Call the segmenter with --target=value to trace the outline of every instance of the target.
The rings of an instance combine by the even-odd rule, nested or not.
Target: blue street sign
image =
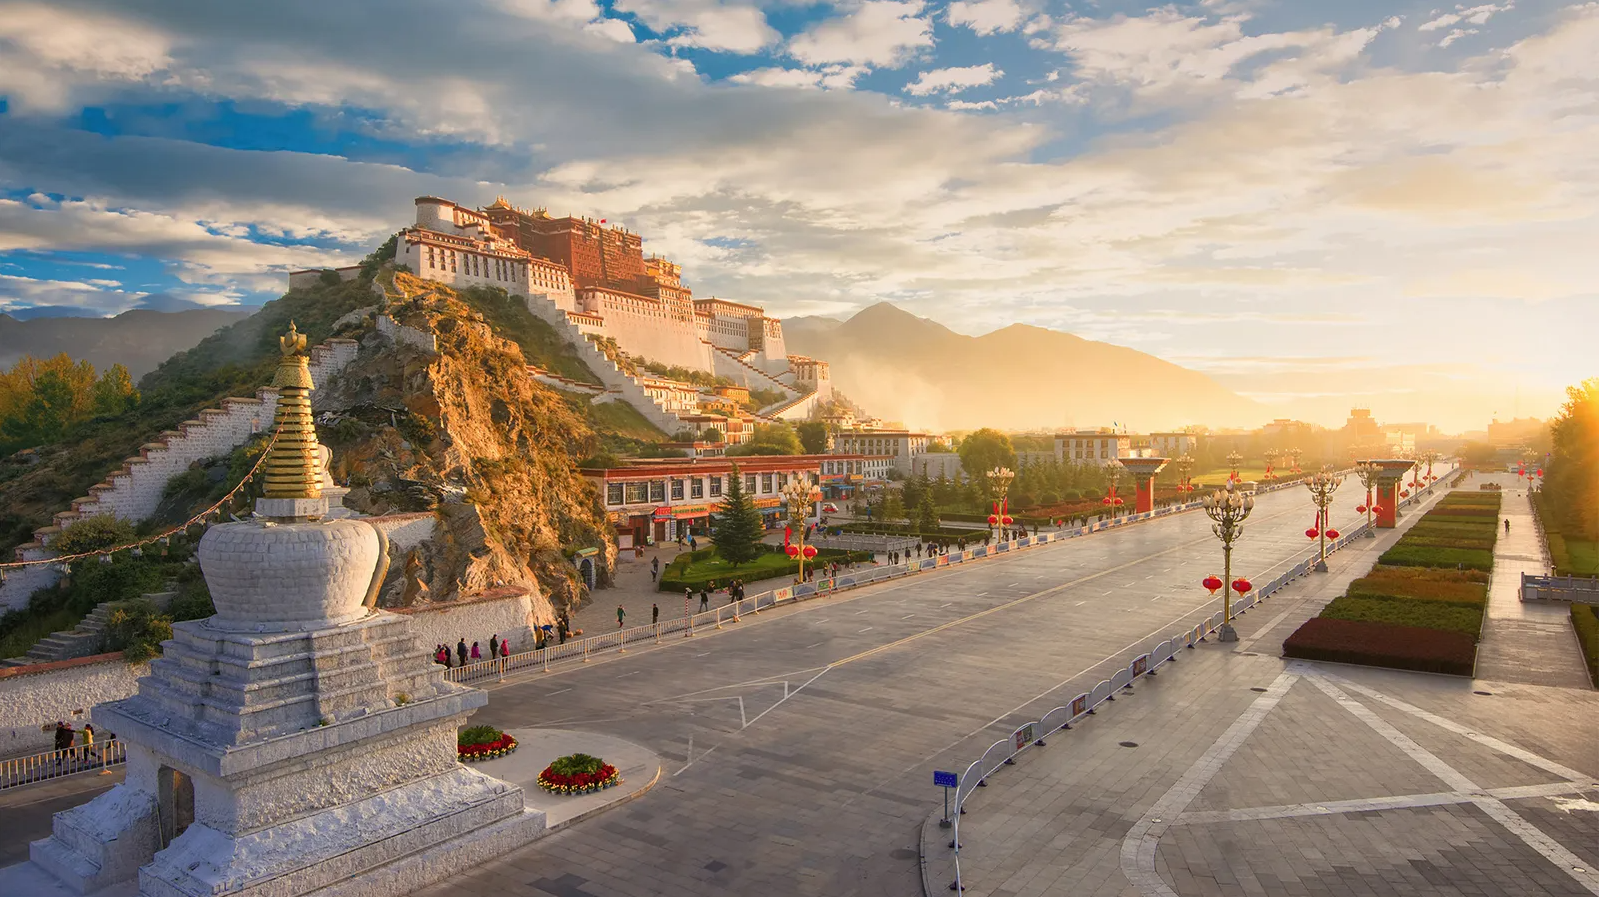
[[[934,771],[933,777],[935,786],[949,788],[958,787],[959,781],[959,776],[956,772]]]

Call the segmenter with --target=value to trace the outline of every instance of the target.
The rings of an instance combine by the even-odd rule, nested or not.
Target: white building
[[[1179,458],[1185,455],[1193,456],[1197,453],[1200,439],[1199,434],[1184,432],[1159,432],[1150,434],[1149,443],[1155,457]]]
[[[911,475],[925,474],[930,480],[944,479],[951,482],[967,479],[959,455],[952,452],[918,454],[912,460]]]
[[[417,223],[398,234],[395,262],[406,266],[417,276],[456,288],[475,286],[498,286],[513,295],[541,296],[570,311],[576,309],[574,291],[565,266],[532,256],[498,233],[483,214],[437,197],[420,197],[416,200]]]
[[[903,474],[912,472],[912,458],[925,453],[930,439],[929,434],[898,430],[858,430],[840,432],[834,436],[833,454],[862,455],[887,455],[893,458],[892,465],[893,469]]]
[[[1119,433],[1106,429],[1081,430],[1055,436],[1056,456],[1063,463],[1088,463],[1103,466],[1118,458],[1132,456],[1132,437],[1124,433]]]

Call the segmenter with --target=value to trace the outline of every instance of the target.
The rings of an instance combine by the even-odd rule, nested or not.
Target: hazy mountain
[[[64,352],[76,359],[87,359],[100,371],[118,362],[126,366],[135,381],[177,352],[191,348],[218,329],[247,318],[253,309],[206,308],[169,312],[142,309],[128,311],[111,318],[65,317],[37,317],[25,321],[0,313],[0,368],[11,368],[24,354],[47,358]]]
[[[1107,426],[1114,422],[1145,431],[1195,424],[1218,426],[1257,424],[1270,415],[1261,405],[1226,389],[1207,376],[1135,350],[1019,323],[979,337],[964,336],[888,303],[878,303],[843,322],[814,316],[783,321],[787,350],[829,361],[835,385],[875,415],[934,430],[967,429],[984,426],[1014,429]]]

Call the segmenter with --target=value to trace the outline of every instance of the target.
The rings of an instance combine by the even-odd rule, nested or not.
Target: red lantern
[[[1328,529],[1326,532],[1326,536],[1331,539],[1338,539],[1340,535],[1339,531],[1332,529]]]
[[[1540,468],[1536,470],[1536,476],[1543,477],[1544,475],[1543,469]]]
[[[1243,578],[1233,580],[1232,587],[1238,594],[1242,595],[1246,593],[1251,589],[1252,585],[1247,579]]]
[[[1113,504],[1117,506],[1120,506],[1124,504],[1124,500],[1121,497],[1115,498]]]
[[[814,546],[806,545],[803,549],[804,556],[808,559],[814,558],[817,554],[817,550]]]
[[[1223,584],[1222,580],[1213,574],[1202,580],[1202,585],[1208,589],[1213,594],[1217,591],[1222,588]]]
[[[1112,503],[1112,499],[1110,497],[1102,498],[1102,504],[1109,507]]]
[[[999,524],[999,516],[992,514],[987,517],[988,525],[993,526]]]
[[[787,545],[785,551],[791,557],[796,557],[799,555],[800,551],[799,547],[794,545]]]
[[[1014,523],[1014,520],[1011,516],[1007,515],[1002,517],[1000,522],[1005,525],[1010,525]]]
[[[1381,506],[1373,505],[1369,510],[1374,514],[1378,514],[1382,513],[1383,509]]]
[[[1364,514],[1368,509],[1366,505],[1360,505],[1356,507],[1357,513]]]
[[[1400,492],[1400,498],[1408,498],[1411,493],[1407,490]]]
[[[1305,535],[1310,539],[1316,539],[1319,534],[1319,530],[1314,527],[1305,530]]]

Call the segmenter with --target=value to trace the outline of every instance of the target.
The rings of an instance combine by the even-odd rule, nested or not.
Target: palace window
[[[453,251],[450,251],[449,256],[449,263],[450,271],[454,274],[457,270],[457,253]]]
[[[684,481],[679,479],[673,479],[671,482],[671,488],[670,493],[672,500],[682,500],[684,497]]]
[[[651,481],[649,484],[649,501],[658,503],[665,502],[666,489],[666,485],[665,481]]]
[[[699,499],[704,497],[704,484],[703,479],[695,478],[689,481],[690,498],[695,499]]]
[[[637,504],[646,502],[648,500],[647,489],[647,483],[643,482],[629,482],[625,484],[625,496],[627,504]]]
[[[720,497],[723,493],[723,478],[720,476],[710,476],[709,495],[712,497]]]
[[[607,505],[621,505],[624,501],[623,484],[619,483],[607,483]]]
[[[757,486],[757,478],[755,474],[748,474],[744,476],[744,489],[748,492],[755,493]]]

